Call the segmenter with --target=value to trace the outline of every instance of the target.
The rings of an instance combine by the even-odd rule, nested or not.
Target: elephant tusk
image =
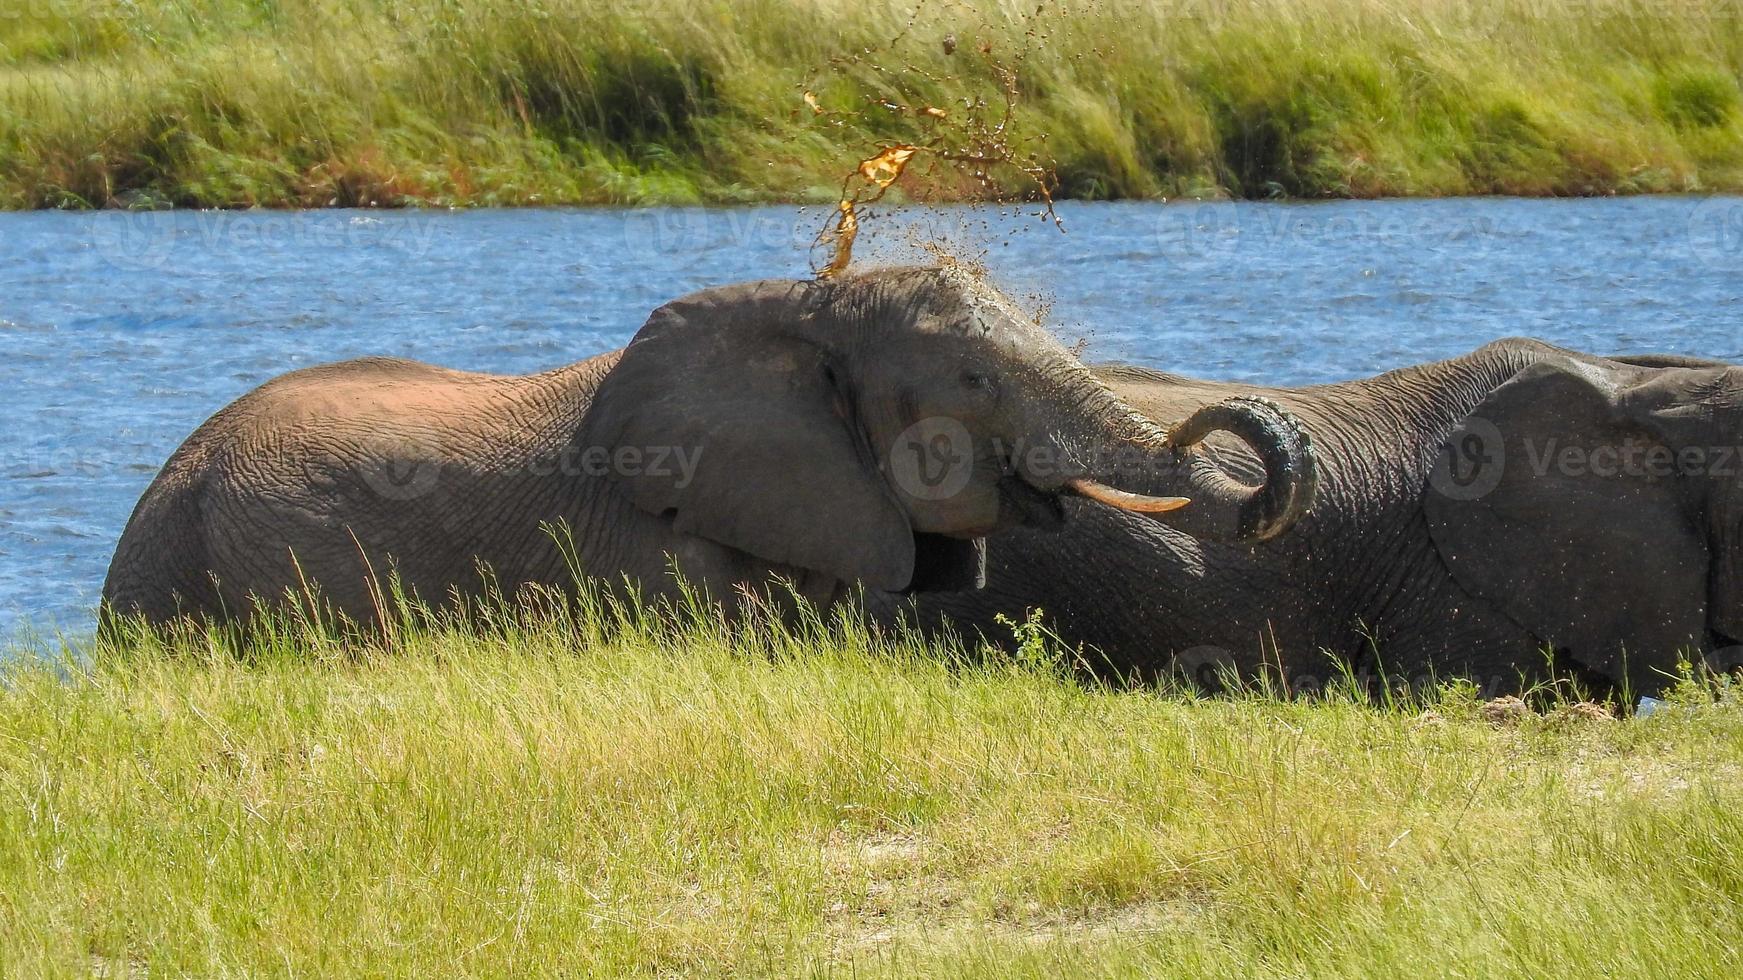
[[[1083,497],[1126,511],[1145,513],[1162,513],[1179,509],[1189,504],[1191,499],[1182,497],[1158,497],[1136,494],[1109,487],[1092,480],[1079,478],[1067,481],[1064,485],[1066,489]]]

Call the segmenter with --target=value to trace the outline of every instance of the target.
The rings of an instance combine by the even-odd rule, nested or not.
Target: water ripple
[[[657,304],[706,284],[805,273],[819,213],[774,207],[715,211],[695,209],[353,213],[0,214],[0,391],[7,393],[0,462],[0,634],[85,630],[117,533],[158,465],[198,423],[242,392],[283,371],[323,361],[380,353],[499,373],[537,371],[622,345]],[[1091,355],[1202,375],[1279,383],[1328,382],[1458,353],[1497,337],[1522,333],[1593,351],[1645,350],[1743,359],[1743,201],[1660,198],[1576,201],[1475,200],[1299,204],[1065,205],[1066,236],[1034,221],[957,208],[868,222],[863,252],[882,261],[922,261],[903,241],[955,237],[960,250],[983,256],[1014,295],[1051,299],[1051,322],[1063,338],[1092,337]]]

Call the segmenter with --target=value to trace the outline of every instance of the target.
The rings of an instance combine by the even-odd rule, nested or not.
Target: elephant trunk
[[[1202,408],[1174,427],[1167,439],[1189,469],[1189,493],[1205,506],[1183,512],[1178,522],[1182,529],[1201,537],[1247,542],[1265,541],[1280,535],[1310,510],[1317,485],[1317,460],[1310,437],[1294,417],[1270,400],[1254,397],[1237,397]],[[1254,488],[1232,478],[1197,448],[1212,432],[1226,431],[1241,440],[1259,457],[1265,476],[1262,484]]]
[[[1224,542],[1254,543],[1276,538],[1310,509],[1318,479],[1315,454],[1310,438],[1292,415],[1267,399],[1241,396],[1202,408],[1167,431],[1141,415],[1089,375],[1071,400],[1076,410],[1064,413],[1069,420],[1054,427],[1067,463],[1053,479],[1026,475],[1034,483],[1132,512],[1168,515],[1167,522],[1198,538]],[[1217,430],[1236,436],[1259,458],[1264,474],[1263,483],[1252,487],[1227,474],[1199,445]]]

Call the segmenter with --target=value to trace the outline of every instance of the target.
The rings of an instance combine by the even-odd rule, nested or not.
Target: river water
[[[823,210],[771,207],[722,210],[684,209],[409,212],[0,214],[0,641],[87,633],[112,547],[135,501],[169,453],[207,416],[264,379],[304,365],[370,354],[400,355],[458,368],[503,372],[541,370],[622,345],[659,303],[705,285],[753,278],[807,276]],[[1524,334],[1595,352],[1664,351],[1743,360],[1743,198],[1642,198],[1552,201],[1502,199],[1271,204],[1062,204],[1065,234],[1034,217],[963,208],[874,216],[861,236],[860,262],[922,261],[928,241],[987,264],[1010,293],[1039,309],[1067,341],[1087,340],[1087,359],[1132,361],[1207,377],[1294,384],[1345,379],[1461,352],[1498,337]]]

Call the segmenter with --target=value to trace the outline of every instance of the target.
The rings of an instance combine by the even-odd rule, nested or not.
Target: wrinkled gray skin
[[[1042,329],[991,288],[957,269],[899,269],[825,282],[769,281],[705,290],[658,309],[626,349],[536,376],[510,377],[465,373],[401,360],[365,359],[297,371],[267,383],[218,413],[183,443],[141,499],[118,545],[104,589],[106,609],[160,623],[186,615],[246,620],[255,597],[295,600],[314,585],[330,608],[368,624],[391,571],[423,601],[480,594],[487,566],[505,594],[534,582],[564,587],[574,580],[548,525],[569,527],[582,570],[609,582],[633,581],[648,595],[672,594],[671,566],[715,599],[730,599],[782,576],[812,601],[833,602],[853,583],[888,592],[971,587],[983,574],[980,536],[1006,527],[1057,522],[1068,480],[1098,475],[1069,462],[1086,447],[1122,446],[1149,463],[1120,490],[1194,498],[1189,508],[1165,515],[1188,534],[1251,541],[1281,533],[1306,508],[1312,493],[1312,451],[1291,420],[1255,401],[1212,406],[1176,433],[1177,441],[1123,403]],[[965,436],[960,487],[945,495],[899,476],[903,459],[931,460],[936,433],[911,428],[923,419],[953,419]],[[1266,461],[1256,487],[1235,482],[1188,445],[1217,425],[1236,430]],[[1006,447],[1017,443],[1055,448],[1067,463],[1011,468]]]
[[[1229,670],[1281,679],[1299,693],[1336,676],[1328,651],[1369,682],[1466,675],[1490,693],[1514,690],[1550,672],[1549,647],[1558,673],[1615,693],[1660,690],[1683,649],[1709,652],[1709,665],[1728,670],[1743,657],[1743,422],[1743,368],[1676,357],[1596,358],[1529,340],[1506,340],[1464,356],[1359,381],[1299,389],[1265,389],[1196,380],[1132,367],[1095,368],[1121,398],[1152,418],[1165,419],[1229,396],[1260,394],[1281,404],[1315,435],[1320,482],[1314,509],[1287,535],[1250,546],[1199,542],[1167,527],[1072,503],[1059,531],[1014,529],[989,539],[989,582],[981,592],[920,597],[922,620],[1009,638],[992,616],[1041,607],[1065,640],[1089,645],[1093,665],[1117,675],[1181,672],[1214,689]],[[1252,470],[1247,451],[1211,440],[1220,461],[1233,471]]]

